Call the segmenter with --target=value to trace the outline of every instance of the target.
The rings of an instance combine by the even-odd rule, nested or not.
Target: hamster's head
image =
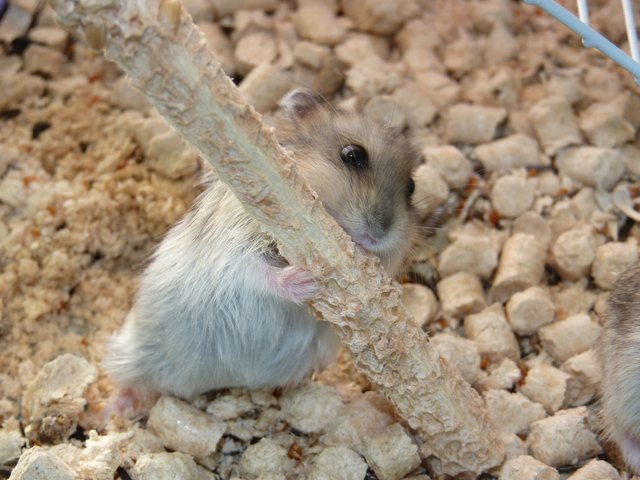
[[[280,102],[282,114],[276,125],[279,142],[290,151],[302,174],[316,192],[327,210],[356,243],[377,255],[390,273],[396,273],[411,243],[415,229],[415,216],[411,204],[411,196],[415,187],[411,174],[417,162],[417,155],[400,132],[369,121],[361,115],[337,109],[320,96],[307,89],[297,89],[286,95]]]

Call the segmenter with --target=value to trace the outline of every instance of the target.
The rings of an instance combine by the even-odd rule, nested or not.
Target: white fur
[[[150,265],[143,275],[137,299],[120,332],[112,338],[104,364],[108,373],[121,385],[174,394],[187,398],[206,391],[225,387],[244,386],[251,388],[289,385],[300,381],[313,370],[321,368],[333,359],[338,345],[337,338],[328,323],[318,321],[309,314],[306,306],[300,306],[276,296],[267,283],[267,269],[272,268],[262,257],[268,252],[269,239],[263,235],[236,199],[221,182],[217,182],[201,196],[196,207],[171,230],[159,247]],[[398,263],[394,255],[392,263]]]

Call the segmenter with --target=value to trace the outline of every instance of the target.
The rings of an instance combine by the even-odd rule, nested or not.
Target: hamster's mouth
[[[376,238],[365,226],[355,222],[342,221],[343,219],[341,215],[336,215],[334,211],[329,207],[324,205],[328,212],[337,220],[340,225],[356,244],[368,251],[380,256],[385,254],[394,248],[394,245],[397,240],[394,236],[393,231],[389,231],[380,238]]]
[[[364,248],[371,251],[375,251],[380,245],[380,241],[376,240],[367,233],[356,235],[351,235],[354,242],[358,244]]]
[[[362,247],[368,251],[375,253],[384,253],[388,249],[389,245],[389,237],[388,235],[381,239],[376,239],[367,232],[353,232],[346,230],[351,237],[354,242]]]

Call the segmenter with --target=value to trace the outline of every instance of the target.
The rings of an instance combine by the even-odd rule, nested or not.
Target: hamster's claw
[[[298,266],[288,266],[278,270],[279,271],[276,277],[277,285],[277,294],[283,298],[298,304],[302,304],[313,297],[318,290],[318,286],[311,274],[308,270]]]

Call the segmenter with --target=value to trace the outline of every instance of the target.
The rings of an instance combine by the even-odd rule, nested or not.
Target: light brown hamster
[[[637,262],[619,276],[610,292],[606,307],[606,320],[601,340],[600,350],[603,367],[603,379],[601,385],[602,401],[601,418],[605,427],[605,434],[619,446],[626,462],[636,473],[640,472],[640,262]]]
[[[274,387],[295,384],[333,360],[338,346],[337,337],[329,324],[312,318],[303,302],[313,295],[316,285],[308,272],[297,266],[290,266],[276,251],[274,242],[245,211],[236,198],[223,183],[213,181],[182,220],[172,228],[159,246],[143,276],[135,302],[122,328],[111,340],[104,363],[106,370],[119,385],[142,391],[174,394],[186,398],[211,390],[227,387]],[[340,110],[309,90],[297,89],[281,99],[281,112],[276,123],[276,134],[280,142],[291,154],[301,173],[317,193],[327,210],[357,243],[378,256],[389,273],[396,274],[415,234],[414,212],[409,201],[415,185],[410,175],[418,157],[399,133],[369,121],[361,115]]]

